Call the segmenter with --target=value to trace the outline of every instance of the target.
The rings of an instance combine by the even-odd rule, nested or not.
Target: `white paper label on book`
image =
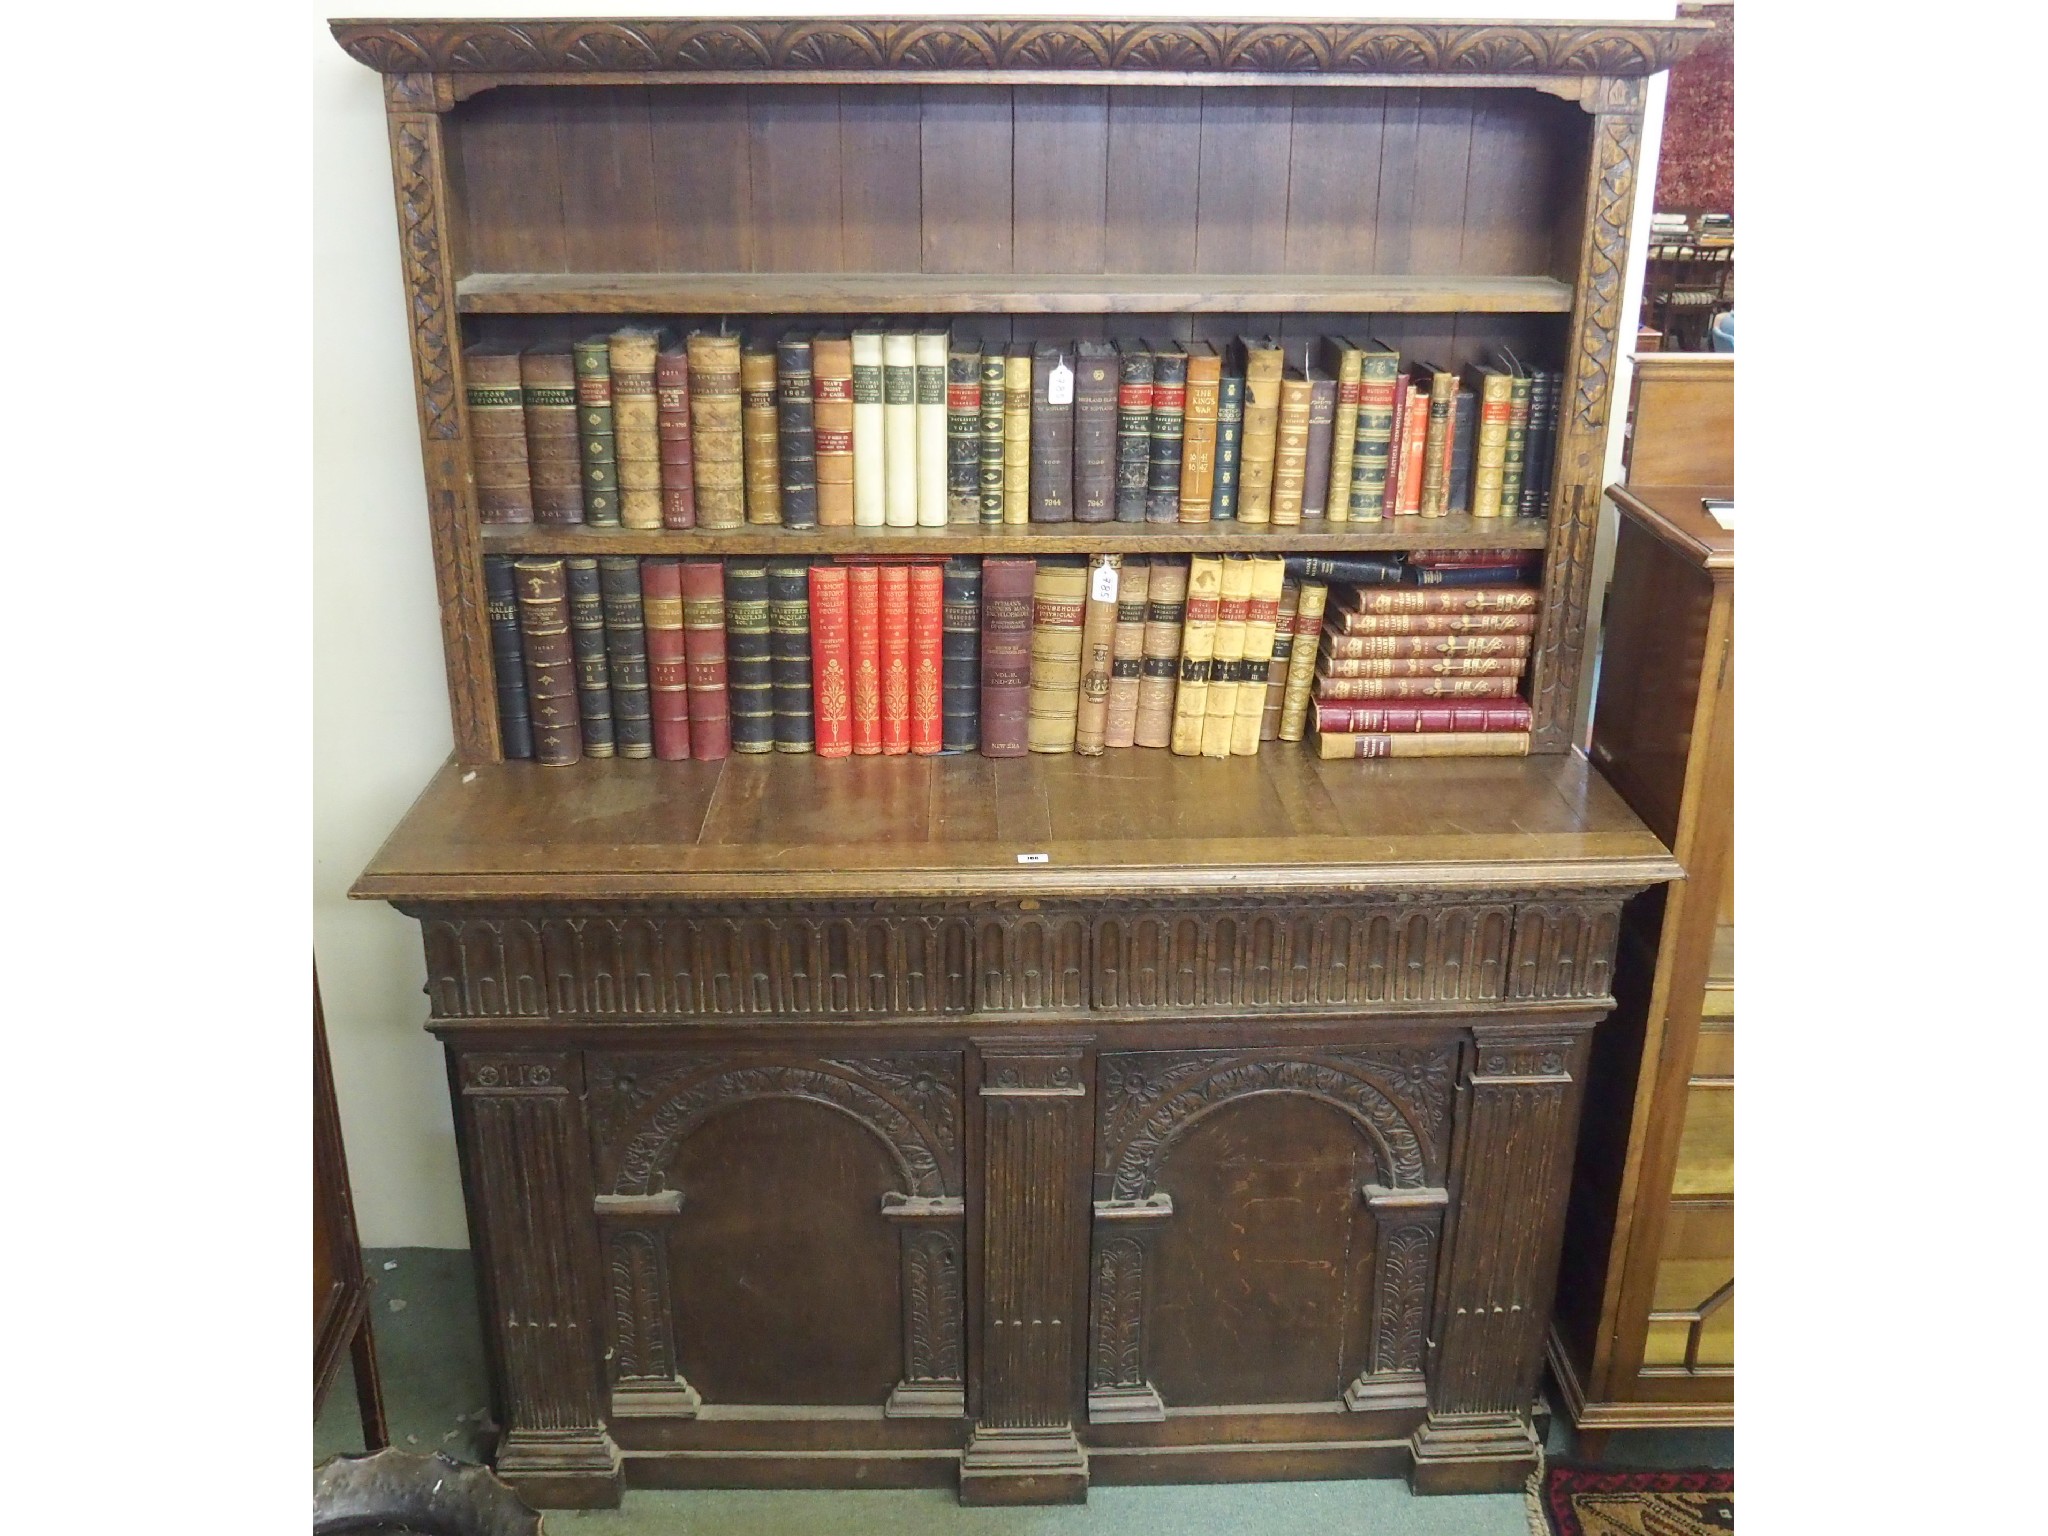
[[[1098,602],[1114,602],[1117,598],[1119,583],[1119,572],[1117,567],[1104,563],[1099,563],[1093,569],[1091,579],[1091,597]]]
[[[1062,361],[1056,364],[1049,374],[1047,396],[1049,405],[1067,405],[1072,403],[1074,396],[1074,371]]]

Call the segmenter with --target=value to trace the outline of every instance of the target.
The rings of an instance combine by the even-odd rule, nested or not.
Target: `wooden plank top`
[[[1706,570],[1732,572],[1734,568],[1734,532],[1702,508],[1702,498],[1733,499],[1733,485],[1644,485],[1631,483],[1609,486],[1608,493],[1625,516],[1631,516],[1667,544]]]
[[[973,755],[825,760],[793,755],[734,756],[722,762],[592,761],[553,771],[522,762],[440,770],[350,891],[359,898],[405,901],[1058,897],[1320,890],[1389,891],[1638,887],[1678,877],[1681,867],[1581,756],[1321,762],[1303,747],[1270,742],[1257,756],[1208,761],[1131,748],[1095,758],[1046,755],[1000,760]]]

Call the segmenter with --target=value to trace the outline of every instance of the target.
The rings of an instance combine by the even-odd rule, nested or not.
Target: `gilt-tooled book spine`
[[[1447,490],[1447,511],[1452,514],[1469,514],[1472,508],[1478,428],[1478,398],[1475,390],[1459,389],[1454,396],[1452,435],[1447,448],[1449,467]]]
[[[1088,576],[1087,564],[1080,556],[1053,556],[1038,560],[1033,594],[1030,675],[1027,709],[1027,743],[1033,753],[1072,753],[1074,745],[1081,666],[1082,625]]]
[[[1229,754],[1236,756],[1255,755],[1259,749],[1282,592],[1285,585],[1284,562],[1280,556],[1251,556],[1251,579],[1236,677],[1235,715],[1229,738]]]
[[[1468,705],[1424,703],[1391,704],[1320,702],[1316,705],[1317,730],[1333,732],[1416,733],[1527,731],[1532,727],[1532,709],[1526,702],[1516,700],[1495,704]]]
[[[653,754],[649,669],[639,559],[630,555],[598,557],[617,752],[622,758],[650,758]]]
[[[1037,561],[1030,558],[991,557],[982,561],[980,752],[987,757],[1022,757],[1029,751],[1027,717],[1031,670],[1032,615]]]
[[[1040,343],[1033,348],[1030,441],[1030,522],[1071,522],[1074,518],[1074,416],[1075,352],[1066,343]]]
[[[782,522],[780,485],[781,473],[778,435],[777,356],[774,347],[763,340],[749,343],[742,352],[740,364],[742,429],[746,522],[752,525],[778,525]],[[734,749],[741,750],[737,725]]]
[[[1327,516],[1331,522],[1347,521],[1354,516],[1378,516],[1378,503],[1374,503],[1368,513],[1354,513],[1352,499],[1357,418],[1361,401],[1363,349],[1344,337],[1326,336],[1321,339],[1321,367],[1334,379],[1335,389],[1331,425],[1330,457],[1328,481]]]
[[[1118,374],[1114,521],[1139,523],[1145,520],[1150,457],[1154,364],[1152,353],[1142,341],[1122,339],[1116,343]]]
[[[918,524],[919,448],[915,339],[910,332],[889,332],[882,336],[884,507],[884,525],[909,528]]]
[[[1242,455],[1242,435],[1245,379],[1241,370],[1227,360],[1219,382],[1215,480],[1212,498],[1212,521],[1237,521]]]
[[[502,752],[507,759],[526,760],[534,757],[534,733],[528,702],[528,689],[520,631],[518,596],[511,556],[486,556],[484,562],[484,579]]]
[[[746,520],[739,337],[698,331],[687,338],[697,519],[701,528],[728,529],[742,527]]]
[[[1319,669],[1332,677],[1467,676],[1520,676],[1526,668],[1529,635],[1484,636],[1333,636],[1324,637],[1317,663]],[[1348,652],[1341,648],[1353,645],[1397,647],[1389,652]],[[1492,650],[1478,648],[1488,645],[1516,648]]]
[[[1504,442],[1500,502],[1500,516],[1517,516],[1526,472],[1529,411],[1532,382],[1527,373],[1516,371],[1510,375],[1510,405]]]
[[[692,751],[695,760],[724,760],[733,748],[728,690],[727,635],[725,618],[723,562],[715,559],[683,561],[681,578]]]
[[[819,525],[825,527],[853,527],[855,510],[854,419],[851,341],[843,332],[819,332],[812,341],[814,430]]]
[[[848,570],[832,566],[813,565],[809,571],[812,676],[816,751],[820,758],[844,758],[852,752],[852,675]]]
[[[1406,429],[1408,389],[1406,373],[1396,372],[1391,389],[1392,408],[1384,484],[1376,515],[1383,519],[1396,517],[1399,505],[1400,486],[1407,449]],[[1356,475],[1356,465],[1354,460],[1354,482]]]
[[[1005,360],[1004,407],[1004,484],[1002,521],[1006,524],[1022,524],[1031,521],[1032,385],[1032,354],[1028,344],[1013,344]]]
[[[1150,587],[1151,564],[1145,557],[1126,557],[1119,573],[1104,730],[1104,746],[1111,748],[1131,747],[1135,741],[1139,691],[1142,678],[1146,616]]]
[[[1301,581],[1294,626],[1296,639],[1291,652],[1277,739],[1293,742],[1303,740],[1316,671],[1316,647],[1312,639],[1320,628],[1325,610],[1328,588],[1323,582],[1306,579]]]
[[[1006,358],[1000,348],[992,345],[983,353],[980,365],[980,399],[977,434],[978,446],[977,483],[979,524],[1000,525],[1005,519]]]
[[[1428,397],[1428,428],[1424,446],[1422,486],[1419,511],[1422,516],[1444,516],[1449,511],[1449,486],[1456,392],[1456,374],[1434,365],[1418,363],[1415,368],[1418,385],[1426,384]]]
[[[1122,556],[1104,553],[1090,558],[1081,635],[1081,670],[1073,750],[1080,755],[1101,755],[1106,745],[1108,710],[1117,622]]]
[[[527,524],[536,521],[519,352],[516,347],[481,345],[465,349],[463,356],[470,445],[479,521],[490,524]]]
[[[643,612],[646,635],[654,757],[663,761],[683,761],[691,756],[687,652],[685,647],[680,560],[668,558],[649,558],[642,564]]]
[[[596,759],[616,756],[616,737],[606,645],[602,587],[595,557],[571,557],[566,560],[569,613],[576,670],[584,756]]]
[[[1391,757],[1528,756],[1531,736],[1524,732],[1380,734],[1318,732],[1318,757],[1325,760]]]
[[[885,525],[887,477],[886,470],[883,333],[873,330],[855,330],[851,339],[853,405],[852,416],[854,488],[854,526],[877,527]]]
[[[1513,698],[1519,693],[1520,679],[1509,676],[1451,676],[1368,678],[1332,678],[1318,673],[1314,683],[1314,694],[1317,699],[1348,700],[1427,698]]]
[[[970,752],[978,746],[980,702],[980,614],[981,562],[973,557],[950,557],[943,568],[942,715],[942,749],[948,752]]]
[[[583,518],[582,470],[574,358],[568,347],[530,349],[520,356],[520,371],[534,518],[537,524],[554,525],[582,524]]]
[[[1182,458],[1177,517],[1181,524],[1197,524],[1211,522],[1216,468],[1217,418],[1222,359],[1208,342],[1190,341],[1187,346],[1187,362],[1182,435]]]
[[[724,571],[728,696],[732,750],[741,753],[767,753],[775,748],[775,712],[773,647],[766,564],[756,559],[727,559]]]
[[[1278,344],[1268,339],[1244,339],[1238,345],[1246,381],[1237,516],[1245,524],[1269,524],[1273,522],[1273,498],[1279,437],[1284,356]]]
[[[811,338],[806,333],[793,333],[783,336],[776,349],[776,408],[782,523],[789,528],[817,527],[819,517],[813,393],[814,386]]]
[[[852,754],[867,756],[882,754],[882,684],[880,570],[874,565],[853,565],[848,572],[850,651],[852,686]]]
[[[1313,381],[1298,370],[1289,370],[1282,381],[1271,496],[1271,525],[1277,527],[1300,526],[1303,514]]]
[[[948,434],[947,371],[949,335],[945,330],[917,332],[914,338],[916,471],[915,520],[919,527],[944,527],[948,521]]]
[[[533,724],[534,760],[542,766],[562,766],[577,762],[582,755],[577,676],[568,610],[564,560],[555,558],[516,560],[514,569],[529,711]]]
[[[1336,393],[1336,379],[1319,369],[1310,369],[1308,375],[1310,386],[1307,429],[1307,451],[1301,515],[1304,521],[1328,517],[1332,509],[1331,462]],[[1348,515],[1348,491],[1345,487],[1346,511]]]
[[[1360,354],[1359,404],[1354,423],[1354,453],[1348,492],[1350,517],[1360,520],[1380,517],[1385,507],[1387,479],[1390,471],[1398,387],[1399,353],[1375,341],[1372,349]]]
[[[769,560],[766,571],[769,604],[770,644],[773,683],[774,751],[788,754],[812,753],[815,745],[812,650],[809,603],[809,564],[801,559]]]
[[[980,471],[981,351],[978,345],[960,344],[950,348],[947,359],[946,384],[946,478],[947,522],[971,524],[978,522],[980,509],[979,476]]]
[[[893,561],[880,566],[878,597],[882,743],[884,755],[904,755],[910,751],[912,694],[911,677],[911,611],[909,567]]]
[[[1461,586],[1484,585],[1516,581],[1527,573],[1527,567],[1520,562],[1504,562],[1486,566],[1424,567],[1411,565],[1403,571],[1404,584],[1416,586]]]
[[[1154,559],[1150,565],[1141,668],[1133,742],[1140,747],[1163,748],[1169,747],[1174,719],[1189,576],[1188,560],[1176,557]]]
[[[1361,613],[1347,608],[1339,610],[1333,617],[1331,627],[1341,634],[1388,636],[1442,634],[1529,634],[1534,632],[1536,614],[1528,612]]]
[[[1116,511],[1118,379],[1115,349],[1106,341],[1083,339],[1076,345],[1073,414],[1073,520],[1092,523],[1113,521]]]
[[[1224,561],[1218,556],[1194,556],[1190,562],[1179,662],[1179,676],[1172,713],[1171,750],[1177,755],[1202,756],[1204,718],[1216,639]]]
[[[1204,702],[1200,753],[1208,757],[1227,757],[1232,755],[1240,665],[1245,654],[1247,619],[1253,570],[1249,557],[1238,553],[1224,556],[1207,691]]]
[[[655,377],[662,502],[662,527],[685,530],[696,525],[695,483],[690,410],[688,352],[680,338],[668,336],[656,353]]]
[[[597,336],[578,341],[573,348],[576,378],[578,427],[583,489],[584,522],[590,526],[620,527],[616,451],[609,357],[609,337]]]
[[[1412,382],[1407,386],[1400,486],[1394,516],[1420,515],[1425,478],[1430,406],[1428,391]]]
[[[1185,418],[1188,354],[1179,345],[1152,345],[1154,364],[1146,518],[1148,522],[1178,523]]]
[[[945,569],[939,563],[924,561],[909,565],[909,751],[914,755],[935,755],[943,749],[943,660],[945,602]]]
[[[1259,741],[1277,740],[1287,678],[1295,641],[1294,628],[1299,599],[1299,582],[1289,578],[1284,580],[1276,614],[1273,646],[1267,666],[1265,694],[1258,731]]]
[[[628,528],[655,529],[663,526],[661,463],[656,375],[659,336],[653,329],[628,325],[610,336],[609,351],[621,524]]]
[[[1561,375],[1558,371],[1538,369],[1531,372],[1531,408],[1527,460],[1520,510],[1521,516],[1548,516],[1551,502],[1551,478],[1554,467]]]
[[[1344,605],[1347,610],[1363,614],[1520,613],[1533,613],[1540,603],[1540,590],[1532,586],[1518,585],[1414,589],[1376,587],[1349,594]]]
[[[1291,556],[1287,558],[1287,573],[1296,577],[1355,584],[1394,586],[1401,582],[1404,567],[1398,555],[1358,555],[1354,556]]]

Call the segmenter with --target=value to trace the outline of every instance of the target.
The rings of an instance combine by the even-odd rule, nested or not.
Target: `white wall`
[[[463,1246],[467,1243],[440,1050],[422,1029],[424,972],[415,924],[385,906],[347,902],[347,887],[451,748],[379,78],[333,45],[323,5],[307,7],[306,32],[313,54],[315,233],[314,301],[315,351],[314,645],[315,943],[344,1130],[363,1238],[370,1246]],[[1543,19],[1669,17],[1672,3],[1485,1],[1466,5],[1403,3],[1390,15]],[[894,2],[886,5],[806,4],[691,8],[691,14],[1072,14],[1086,5],[943,5]],[[428,15],[635,15],[631,6],[510,5],[433,4]],[[1103,8],[1103,14],[1244,16],[1264,8],[1245,4],[1181,8]],[[1641,187],[1646,212],[1663,100],[1663,78],[1654,81]],[[1623,314],[1635,315],[1643,268],[1635,251]],[[1288,6],[1288,16],[1315,15],[1314,6]],[[1617,380],[1617,400],[1626,400],[1627,373]]]

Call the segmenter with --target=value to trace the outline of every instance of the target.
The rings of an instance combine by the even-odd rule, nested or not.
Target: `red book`
[[[691,755],[688,696],[688,674],[684,630],[680,561],[673,559],[647,559],[642,562],[643,609],[648,666],[654,754],[661,761],[686,761]]]
[[[1379,517],[1388,518],[1395,516],[1399,504],[1400,484],[1405,458],[1409,377],[1405,369],[1392,380],[1392,424],[1382,498]]]
[[[727,680],[723,562],[716,559],[682,561],[681,584],[688,681],[688,707],[692,753],[696,760],[721,760],[730,754],[731,741]]]
[[[919,755],[934,755],[942,750],[942,654],[944,606],[944,566],[940,563],[920,563],[909,566],[910,594],[910,752]]]
[[[1411,385],[1409,389],[1403,439],[1404,450],[1398,503],[1396,510],[1398,515],[1418,515],[1420,510],[1429,407],[1428,392]]]
[[[845,569],[813,563],[808,572],[809,587],[815,750],[819,757],[846,757],[852,752],[852,706],[848,574]]]
[[[909,567],[899,564],[885,564],[880,567],[879,604],[881,684],[881,736],[884,755],[904,755],[910,751],[911,738],[910,717],[910,636],[911,628]]]
[[[1320,700],[1316,701],[1317,731],[1342,733],[1471,732],[1527,731],[1531,728],[1532,708],[1524,700],[1482,704],[1393,704],[1351,703]]]
[[[856,755],[879,755],[882,751],[882,698],[880,645],[879,566],[855,565],[848,568],[850,651],[852,686],[852,752]]]
[[[989,757],[1023,757],[1028,753],[1027,717],[1031,661],[1030,657],[1036,560],[1032,558],[988,557],[983,562],[981,649],[980,752]]]
[[[657,354],[656,365],[657,422],[661,465],[663,527],[692,529],[696,524],[687,349],[680,341],[673,341]]]

